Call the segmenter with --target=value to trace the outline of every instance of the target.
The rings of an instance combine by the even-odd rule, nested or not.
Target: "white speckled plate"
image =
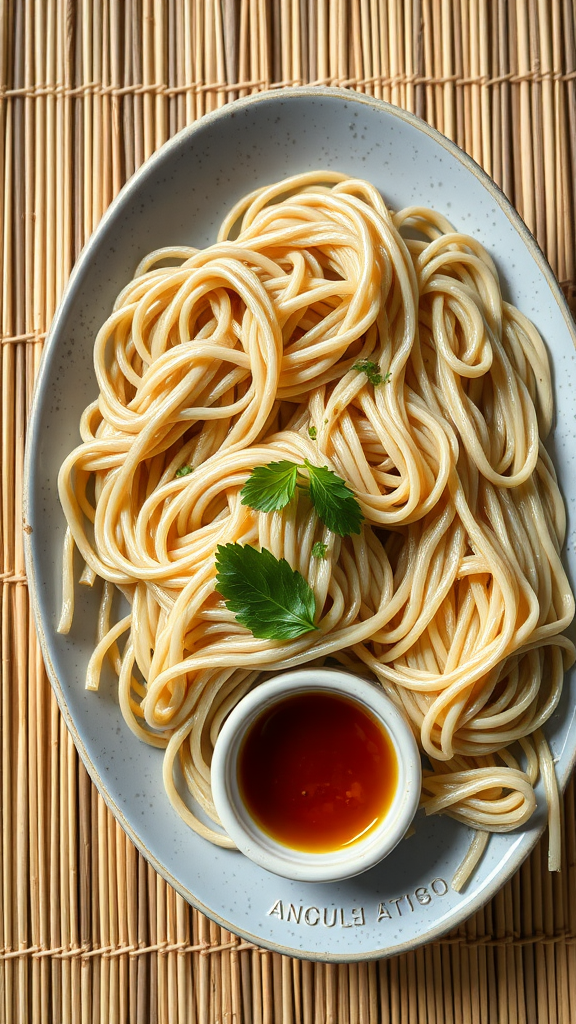
[[[68,638],[55,634],[60,602],[60,562],[65,523],[57,500],[56,477],[61,460],[79,441],[78,424],[81,411],[97,392],[92,366],[94,335],[143,254],[162,245],[210,243],[224,214],[238,198],[255,187],[310,168],[333,168],[371,180],[394,209],[413,203],[438,208],[459,228],[481,240],[497,262],[506,295],[535,322],[548,344],[555,370],[556,422],[550,444],[573,525],[576,484],[574,432],[576,387],[574,327],[555,279],[531,235],[500,192],[469,157],[414,116],[363,95],[328,89],[302,89],[252,96],[209,115],[171,140],[130,180],[106,214],[78,261],[47,341],[30,428],[26,478],[27,563],[38,628],[48,671],[63,713],[88,771],[118,820],[154,867],[190,902],[226,928],[260,944],[286,954],[337,961],[380,957],[405,950],[443,934],[481,906],[513,873],[541,835],[545,817],[541,791],[538,810],[526,830],[491,838],[488,850],[464,894],[453,893],[448,884],[470,841],[468,829],[447,818],[416,816],[416,832],[374,870],[344,883],[300,884],[269,874],[235,852],[217,849],[192,833],[171,809],[161,781],[161,753],[139,743],[123,724],[111,680],[97,695],[83,691],[84,671],[94,643],[97,595],[78,587],[75,624]],[[576,693],[576,676],[567,679],[562,702],[546,729],[564,785],[575,757],[576,734],[572,726]],[[565,557],[573,580],[576,575],[571,531]]]

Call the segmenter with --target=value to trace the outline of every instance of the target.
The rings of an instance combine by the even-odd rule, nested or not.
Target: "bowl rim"
[[[331,882],[353,877],[376,865],[391,853],[404,836],[418,809],[422,776],[420,756],[415,738],[405,717],[379,684],[347,670],[312,667],[284,671],[251,689],[230,712],[216,740],[211,766],[211,782],[214,802],[221,822],[242,853],[267,870],[296,881]],[[317,853],[295,850],[269,837],[254,819],[242,798],[237,781],[238,760],[246,734],[262,713],[298,693],[331,693],[363,708],[386,731],[396,754],[398,777],[393,799],[381,820],[369,833],[345,850]]]
[[[513,851],[507,861],[505,872],[487,882],[476,896],[467,902],[461,914],[454,913],[447,922],[443,917],[427,929],[423,935],[366,952],[326,953],[311,952],[265,939],[248,930],[234,925],[208,907],[173,875],[148,849],[106,788],[105,781],[89,755],[68,708],[63,689],[51,658],[51,635],[44,630],[33,556],[34,540],[28,527],[29,513],[32,502],[35,450],[40,429],[39,397],[46,385],[48,361],[77,290],[80,274],[91,259],[95,241],[141,182],[162,163],[168,153],[204,130],[207,125],[226,120],[235,111],[276,99],[282,102],[294,98],[332,98],[348,103],[366,105],[406,123],[425,134],[451,155],[481,182],[515,229],[543,275],[564,319],[569,334],[576,349],[576,326],[561,288],[539,244],[519,214],[496,183],[478,163],[455,143],[415,114],[375,97],[342,88],[306,85],[260,92],[234,101],[206,114],[181,130],[150,156],[126,182],[105,212],[96,228],[82,249],[71,273],[46,337],[34,389],[26,438],[23,480],[22,506],[25,566],[34,621],[47,673],[61,713],[87,771],[110,811],[134,844],[156,871],[192,906],[223,928],[258,946],[290,957],[332,963],[362,962],[398,955],[435,941],[470,917],[487,903],[513,875],[533,849],[545,830],[545,821],[535,827],[530,837]],[[563,791],[576,762],[576,743],[557,778]]]

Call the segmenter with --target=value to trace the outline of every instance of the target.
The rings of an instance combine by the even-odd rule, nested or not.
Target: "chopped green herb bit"
[[[298,470],[299,466],[286,460],[254,468],[241,491],[242,503],[258,511],[268,512],[281,509],[290,501],[295,492]]]
[[[316,440],[317,438],[317,430],[315,426],[312,426],[308,428],[308,432],[309,436],[312,440]]]
[[[175,474],[176,478],[184,477],[194,472],[193,467],[189,465],[184,465],[177,470]]]
[[[383,378],[379,366],[376,362],[370,360],[364,359],[353,364],[352,369],[366,374],[369,381],[373,386],[377,386],[383,382]]]
[[[327,544],[323,542],[318,541],[313,545],[311,553],[313,558],[320,559],[325,559],[327,550]]]
[[[216,556],[217,576],[217,588],[239,623],[247,628],[258,638],[278,640],[292,639],[318,628],[314,622],[316,609],[314,593],[302,575],[291,567],[285,559],[278,559],[265,548],[259,551],[248,545],[236,544],[218,545]]]
[[[387,384],[390,383],[391,377],[391,373],[389,370],[385,375],[383,379],[383,383]]]

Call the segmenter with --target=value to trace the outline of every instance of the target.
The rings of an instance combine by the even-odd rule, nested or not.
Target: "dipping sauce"
[[[357,702],[327,691],[310,691],[286,697],[261,713],[249,729],[240,749],[238,760],[238,781],[241,798],[259,827],[278,842],[297,850],[319,853],[338,850],[367,835],[383,819],[391,804],[398,784],[398,767],[396,753],[387,731],[370,712]]]

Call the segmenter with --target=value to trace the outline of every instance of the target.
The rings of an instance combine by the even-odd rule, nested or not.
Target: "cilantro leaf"
[[[318,559],[324,559],[326,556],[327,548],[327,544],[323,542],[319,541],[313,545],[311,553],[312,557]]]
[[[217,589],[224,599],[229,610],[234,613],[238,622],[246,627],[258,638],[281,640],[291,639],[318,628],[314,622],[316,608],[314,594],[308,583],[298,571],[292,569],[285,559],[278,560],[268,549],[257,550],[250,545],[230,544],[218,546],[216,555],[217,577]]]
[[[296,485],[298,466],[288,461],[283,461],[258,467],[253,470],[241,491],[242,503],[257,511],[268,512],[283,508],[293,497]]]
[[[353,364],[352,369],[361,372],[365,373],[370,383],[374,386],[376,386],[384,382],[380,370],[379,365],[375,362],[367,359],[363,359]]]
[[[253,470],[241,491],[242,504],[266,513],[284,508],[292,498],[297,486],[308,493],[319,517],[330,530],[342,536],[360,532],[360,527],[363,517],[358,501],[349,487],[342,479],[326,467],[315,467],[306,460],[303,466],[285,460],[280,462],[257,467]],[[307,488],[298,477],[299,471],[308,470],[309,481]]]
[[[313,425],[308,428],[308,432],[309,436],[312,440],[316,440],[317,438],[317,428]]]
[[[175,477],[177,478],[186,476],[193,473],[193,467],[189,465],[185,465],[176,470]]]
[[[319,517],[329,530],[342,536],[353,534],[359,534],[363,516],[360,506],[354,494],[345,482],[336,474],[326,467],[315,467],[306,459],[305,464],[309,474],[310,482],[310,496]]]

